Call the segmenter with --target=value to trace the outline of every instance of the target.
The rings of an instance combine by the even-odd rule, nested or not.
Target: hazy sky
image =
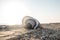
[[[41,23],[45,23],[56,22],[60,22],[60,0],[0,0],[0,24],[21,24],[23,22],[21,22],[23,17],[26,16],[31,16],[35,18],[41,22]]]

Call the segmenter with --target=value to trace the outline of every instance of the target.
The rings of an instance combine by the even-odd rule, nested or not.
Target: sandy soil
[[[5,31],[6,30],[0,31],[0,40],[60,40],[60,23],[51,23],[49,24],[42,24],[40,25],[44,28],[43,29],[31,30],[24,29],[23,27],[18,26],[14,25],[16,26],[11,26],[10,25],[9,30]]]

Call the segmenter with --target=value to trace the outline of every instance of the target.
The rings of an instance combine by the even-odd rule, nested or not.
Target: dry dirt
[[[19,25],[12,25],[14,26],[9,25],[8,29],[10,30],[5,30],[4,28],[3,32],[1,29],[0,34],[0,40],[60,40],[60,23],[50,23],[48,24],[42,24],[40,25],[44,28],[42,29],[30,30],[28,30],[22,27],[24,26],[19,27],[21,26]]]

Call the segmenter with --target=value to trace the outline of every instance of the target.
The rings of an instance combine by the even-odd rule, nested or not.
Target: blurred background
[[[38,19],[40,23],[53,23],[60,22],[60,0],[0,0],[0,25],[6,24],[4,25],[10,25],[21,24],[22,22],[23,17],[26,16],[31,16],[37,19],[37,21]]]

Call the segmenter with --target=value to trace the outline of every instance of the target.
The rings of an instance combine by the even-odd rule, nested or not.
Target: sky
[[[35,18],[41,23],[54,23],[52,22],[56,23],[54,22],[60,22],[60,0],[0,0],[0,24],[13,25],[18,24],[22,24],[22,20],[24,16],[31,16]]]

